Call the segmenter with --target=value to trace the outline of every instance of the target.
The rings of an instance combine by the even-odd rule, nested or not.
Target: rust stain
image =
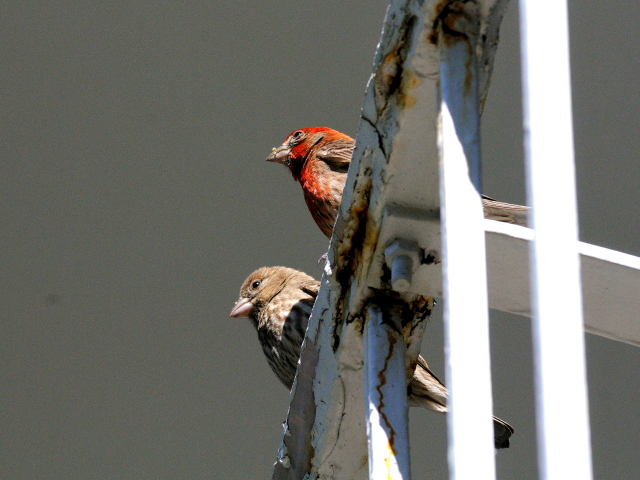
[[[391,424],[384,410],[385,405],[384,396],[382,391],[382,387],[387,384],[386,373],[389,366],[389,362],[393,355],[397,341],[392,335],[387,332],[387,337],[389,341],[389,351],[385,359],[383,369],[378,374],[379,383],[376,389],[378,391],[380,399],[379,412],[386,425],[389,430],[389,447],[392,455],[396,456],[395,441],[396,433]]]
[[[408,104],[410,109],[415,103],[414,99],[405,100],[406,88],[412,88],[405,84],[405,77],[407,73],[403,67],[411,50],[415,30],[419,25],[417,17],[413,15],[407,15],[398,29],[397,40],[392,50],[385,55],[376,72],[375,80],[376,106],[378,117],[382,117],[388,109],[391,100],[395,99],[396,104],[405,109]]]
[[[428,35],[428,40],[435,45],[438,45],[439,41],[443,41],[446,46],[452,47],[463,42],[467,48],[468,60],[465,66],[464,96],[472,95],[474,84],[473,63],[475,58],[473,40],[469,34],[471,29],[477,24],[478,13],[477,12],[477,4],[472,0],[461,0],[455,1],[447,0],[443,0],[434,8],[439,12],[436,16],[430,33]]]
[[[332,333],[332,347],[334,352],[338,350],[343,323],[343,318],[348,309],[347,304],[352,281],[359,264],[356,259],[362,258],[362,250],[365,244],[369,203],[372,187],[372,179],[365,168],[363,180],[354,187],[354,198],[359,198],[359,201],[353,204],[338,237],[344,239],[337,247],[337,256],[338,260],[335,272],[335,278],[340,287],[340,292],[336,303],[337,308],[334,327]]]
[[[438,12],[435,16],[433,24],[431,30],[427,35],[427,40],[434,45],[438,45],[439,38],[439,34],[438,30],[440,25],[443,20],[443,16],[446,16],[446,10],[451,2],[451,0],[442,0],[434,6],[434,11]]]
[[[469,96],[473,94],[473,90],[474,70],[474,56],[472,47],[469,42],[469,38],[466,38],[466,46],[468,50],[468,59],[465,65],[465,74],[464,95]]]
[[[409,109],[414,107],[415,106],[417,102],[417,96],[406,94],[403,99],[403,103],[402,107],[405,109]]]
[[[413,70],[406,70],[405,75],[403,81],[403,87],[405,90],[409,90],[417,88],[424,83],[423,79],[418,76]]]
[[[478,8],[474,0],[459,0],[455,1],[447,0],[442,0],[433,8],[437,12],[431,30],[427,35],[427,40],[437,46],[441,38],[446,44],[451,45],[455,42],[461,39],[469,39],[468,35],[464,31],[465,22],[471,21],[478,15],[470,10]]]
[[[424,80],[417,75],[414,70],[406,69],[405,71],[400,89],[402,94],[398,100],[402,100],[402,108],[407,109],[413,108],[417,102],[417,97],[408,92],[417,88],[423,84]]]
[[[388,53],[380,66],[379,72],[382,80],[386,86],[391,87],[395,80],[401,59],[400,60],[399,52],[404,45],[404,42],[400,42],[389,54]]]
[[[427,252],[424,252],[423,258],[421,259],[421,263],[427,265],[436,264],[436,265],[441,263],[440,253],[436,249],[432,249]]]

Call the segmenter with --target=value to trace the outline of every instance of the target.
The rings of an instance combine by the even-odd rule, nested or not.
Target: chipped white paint
[[[367,433],[369,440],[369,479],[374,480],[410,480],[408,419],[407,382],[405,372],[405,358],[406,350],[402,334],[393,326],[396,322],[391,318],[384,318],[390,314],[375,304],[368,307],[367,321],[364,328],[365,354],[364,372],[367,407]]]

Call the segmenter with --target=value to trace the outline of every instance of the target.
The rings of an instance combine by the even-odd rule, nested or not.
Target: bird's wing
[[[311,281],[305,282],[300,285],[300,289],[306,293],[313,297],[314,301],[316,299],[320,286],[320,282],[316,281],[317,280],[313,280]]]
[[[326,145],[320,148],[316,151],[316,157],[328,164],[332,169],[346,172],[350,163],[355,145],[352,141],[342,140],[337,140]]]
[[[425,359],[420,355],[418,356],[417,367],[415,368],[419,368],[426,371],[426,373],[432,377],[445,391],[444,396],[446,396],[446,388],[443,383],[430,369]]]
[[[530,207],[518,205],[497,201],[484,195],[482,200],[485,218],[527,227],[529,223]]]
[[[419,355],[411,386],[409,400],[409,404],[415,406],[420,406],[434,411],[443,413],[448,410],[446,404],[448,393],[447,389],[437,377],[430,369],[426,361]]]

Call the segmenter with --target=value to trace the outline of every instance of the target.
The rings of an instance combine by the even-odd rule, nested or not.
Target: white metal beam
[[[640,347],[640,257],[582,242],[577,242],[581,266],[584,327],[586,332]],[[490,308],[528,317],[532,317],[529,271],[530,244],[534,236],[533,230],[521,226],[485,219],[489,300]],[[390,230],[400,228],[395,224],[401,224],[406,232],[422,246],[440,245],[440,227],[436,218],[423,211],[398,207],[386,209],[381,236],[388,237],[386,230],[388,224]],[[436,297],[443,297],[440,259],[436,255],[439,251],[425,252],[433,256],[434,262],[423,262],[413,274],[412,289]],[[564,294],[560,290],[558,298]]]
[[[438,43],[440,63],[440,94],[442,98],[439,117],[440,188],[442,220],[442,269],[443,275],[446,373],[446,380],[449,390],[448,438],[450,478],[456,480],[495,479],[495,464],[493,445],[492,405],[486,261],[482,200],[479,191],[481,185],[480,164],[480,128],[477,63],[475,57],[475,47],[480,27],[480,17],[473,17],[473,8],[457,6],[456,10],[442,15],[440,21]]]
[[[495,464],[493,450],[492,408],[487,289],[482,206],[480,196],[471,183],[469,178],[466,159],[446,103],[443,102],[441,116],[442,128],[442,182],[441,189],[443,208],[443,267],[445,306],[445,327],[446,379],[450,393],[448,422],[450,479],[495,479]]]
[[[640,258],[620,252],[578,241],[577,249],[580,255],[584,312],[584,328],[588,332],[640,347],[640,262]],[[530,243],[535,235],[532,229],[485,219],[489,288],[489,304],[491,308],[524,316],[532,316],[530,298],[530,283],[528,274],[530,250]],[[558,298],[564,298],[564,290],[556,292]]]
[[[590,436],[584,341],[574,162],[567,10],[566,1],[554,2],[553,10],[544,2],[533,0],[521,0],[520,5],[525,158],[529,203],[532,207],[534,235],[531,268],[534,316],[532,321],[535,371],[538,442],[538,460],[541,478],[548,480],[572,478],[587,480],[592,479]],[[570,445],[557,432],[558,424],[572,435]]]

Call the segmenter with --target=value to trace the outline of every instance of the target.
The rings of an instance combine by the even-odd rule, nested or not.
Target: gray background
[[[5,2],[0,6],[2,231],[1,238],[1,479],[168,479],[269,478],[288,405],[288,394],[269,370],[249,322],[227,318],[245,275],[262,265],[284,264],[321,276],[315,261],[328,245],[308,214],[298,187],[283,168],[263,160],[294,128],[327,125],[355,136],[361,102],[386,8],[385,1],[321,2],[216,2],[195,0],[182,4],[170,2]],[[614,0],[606,3],[570,1],[577,174],[581,240],[639,255],[639,140],[640,2]],[[587,334],[590,399],[595,478],[636,479],[640,468],[640,349]],[[499,479],[536,479],[530,324],[525,318],[492,312],[495,412],[515,426],[512,448],[497,455]],[[525,200],[522,160],[517,5],[512,4],[506,18],[484,121],[485,191],[493,197],[519,203]],[[430,412],[411,410],[412,453],[414,478],[446,479],[445,419]],[[438,373],[443,374],[441,310],[429,327],[423,351]],[[572,433],[557,425],[557,433],[572,443]]]

